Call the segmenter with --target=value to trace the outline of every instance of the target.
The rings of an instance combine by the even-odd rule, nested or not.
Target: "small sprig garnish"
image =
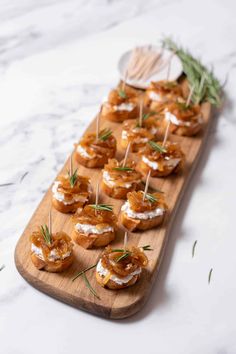
[[[143,113],[143,118],[141,119],[146,120],[150,117],[156,114],[156,112],[149,112],[144,114]]]
[[[0,268],[0,271],[2,271],[5,267],[4,263]]]
[[[73,188],[77,180],[78,176],[77,172],[78,170],[77,168],[70,176],[70,172],[68,171],[69,180],[71,188]]]
[[[208,279],[208,284],[210,284],[213,270],[212,267],[209,272]]]
[[[114,167],[113,170],[118,171],[122,171],[133,172],[134,170],[135,169],[125,166],[123,167]]]
[[[52,241],[52,237],[51,233],[50,233],[47,225],[45,224],[46,225],[41,225],[40,228],[40,230],[44,238],[45,242],[49,245],[51,245]]]
[[[146,199],[152,203],[158,202],[157,201],[157,197],[152,194],[146,193],[145,199]]]
[[[165,148],[153,141],[149,141],[148,144],[150,145],[152,149],[159,152],[160,153],[166,153],[167,151]]]
[[[100,298],[96,292],[91,285],[86,275],[86,272],[96,267],[97,265],[97,263],[93,265],[88,267],[81,271],[72,278],[72,282],[73,281],[79,277],[82,276],[82,277],[84,281],[86,286],[93,295],[99,299],[100,299]]]
[[[90,207],[92,207],[94,209],[100,211],[98,210],[103,211],[108,211],[112,212],[113,211],[113,207],[112,205],[104,204],[91,204]]]
[[[123,254],[119,256],[116,260],[117,263],[123,260],[132,255],[132,252],[128,250],[122,249],[115,249],[110,252],[116,252],[123,253]],[[146,246],[138,247],[144,250],[145,251],[152,251],[153,249],[149,248],[152,246],[148,245],[144,245]]]
[[[88,271],[96,267],[97,265],[97,263],[93,265],[86,268],[75,275],[72,279],[72,281],[73,281]]]
[[[118,92],[118,93],[120,97],[125,99],[126,98],[127,98],[126,92],[124,90],[120,89]]]
[[[104,128],[106,129],[101,130],[98,137],[100,139],[98,140],[105,141],[112,135],[112,130],[108,128]]]
[[[82,276],[86,286],[93,295],[100,300],[100,298],[94,289],[91,285],[85,273],[83,273]]]
[[[197,240],[195,240],[195,241],[192,248],[192,259],[194,257],[195,253],[195,249],[197,244]]]
[[[194,58],[190,53],[179,46],[170,38],[165,38],[162,42],[163,47],[167,48],[177,54],[181,61],[183,66],[183,70],[187,78],[190,87],[194,87],[192,98],[193,103],[197,104],[202,102],[207,101],[213,105],[219,107],[221,103],[221,96],[220,98],[221,90],[221,85],[219,81],[215,76],[212,70],[211,71],[205,66],[199,60]]]

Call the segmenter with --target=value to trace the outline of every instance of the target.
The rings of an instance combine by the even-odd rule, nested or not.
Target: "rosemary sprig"
[[[85,273],[83,273],[82,276],[85,283],[85,284],[89,290],[94,296],[100,300],[100,298],[94,289],[91,285]]]
[[[124,90],[120,89],[118,92],[118,93],[120,97],[125,99],[126,98],[127,98],[126,92]]]
[[[2,271],[5,267],[4,263],[0,268],[0,271]]]
[[[115,249],[110,252],[116,252],[123,253],[123,254],[119,256],[116,260],[117,263],[132,255],[132,252],[128,250],[122,249]],[[144,245],[146,246],[139,247],[145,251],[152,251],[153,249],[149,248],[152,246],[148,245]]]
[[[162,42],[163,46],[176,53],[180,59],[182,63],[184,72],[187,77],[190,87],[194,87],[192,98],[192,102],[196,104],[206,101],[218,107],[220,106],[221,102],[221,96],[220,98],[221,90],[221,85],[219,81],[215,76],[212,69],[211,71],[205,66],[199,60],[195,58],[186,50],[179,46],[170,38],[165,38]]]
[[[86,268],[75,275],[72,279],[72,281],[73,281],[82,275],[86,272],[96,267],[97,265],[97,263],[93,265]]]
[[[150,117],[156,114],[156,112],[149,112],[144,114],[143,113],[143,118],[141,119],[146,120]]]
[[[195,241],[192,248],[192,259],[194,257],[195,253],[195,249],[197,244],[197,240],[195,240]]]
[[[157,202],[157,198],[151,194],[147,193],[146,194],[145,198],[152,203],[153,203]]]
[[[134,169],[126,166],[122,167],[114,167],[113,170],[120,171],[126,171],[130,172],[134,171]]]
[[[208,279],[208,284],[210,284],[213,270],[212,267],[209,272]]]
[[[51,245],[52,240],[52,236],[49,231],[48,227],[45,223],[45,225],[41,225],[40,228],[40,230],[43,236],[46,243],[50,245]]]
[[[76,169],[72,174],[71,176],[69,170],[68,172],[70,184],[71,187],[73,188],[77,180],[78,175],[77,173],[78,169]]]
[[[112,134],[112,130],[108,128],[104,128],[106,129],[101,130],[98,137],[100,139],[98,140],[106,141]]]
[[[165,148],[153,141],[149,141],[148,144],[150,145],[152,149],[157,151],[161,153],[166,153],[167,151]]]
[[[111,211],[113,210],[113,206],[112,205],[104,204],[92,204],[90,205],[93,209],[103,211]]]

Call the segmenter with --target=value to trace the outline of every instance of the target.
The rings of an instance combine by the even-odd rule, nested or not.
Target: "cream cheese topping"
[[[122,103],[119,105],[114,105],[113,108],[117,111],[126,111],[130,112],[135,108],[135,104],[133,103]]]
[[[93,159],[94,157],[94,155],[89,154],[84,147],[83,147],[79,144],[77,147],[77,152],[83,157],[89,159]]]
[[[155,209],[151,211],[137,212],[133,211],[131,208],[129,201],[126,201],[121,208],[121,212],[122,210],[128,217],[136,219],[145,220],[154,218],[154,217],[163,215],[165,211],[165,209],[158,207]]]
[[[109,187],[113,187],[116,186],[116,182],[112,179],[108,172],[108,171],[103,170],[103,179],[104,183],[108,185]],[[128,189],[129,188],[131,187],[133,183],[125,182],[123,183],[119,183],[119,186],[121,186]],[[135,183],[139,183],[141,181],[135,181]]]
[[[155,91],[150,91],[148,94],[149,98],[154,101],[161,102],[163,102],[163,95],[162,97],[159,93],[158,95]]]
[[[64,193],[58,191],[58,189],[60,185],[60,181],[55,181],[52,188],[53,198],[57,200],[65,205],[70,205],[76,202],[86,203],[84,202],[88,201],[88,197],[83,196],[78,194],[74,194],[71,200],[69,201],[65,201],[65,197]]]
[[[168,111],[166,111],[165,114],[165,119],[169,121],[171,121],[172,124],[179,126],[184,126],[189,127],[194,124],[190,121],[184,121],[180,120],[174,115]],[[197,120],[195,124],[201,124],[203,120],[201,115],[200,113],[197,117]]]
[[[127,276],[122,278],[117,276],[113,274],[111,275],[110,279],[119,285],[125,284],[129,282],[134,276],[140,274],[142,270],[140,266],[139,268]],[[100,260],[97,265],[96,270],[101,277],[105,277],[108,275],[109,271],[110,270],[108,270],[102,266],[101,260]]]
[[[48,260],[53,262],[54,261],[58,260],[62,260],[70,256],[72,254],[69,251],[63,255],[62,254],[62,258],[55,249],[52,249],[50,252],[49,257],[48,255]],[[43,260],[44,260],[44,258],[43,253],[41,248],[36,246],[32,243],[31,246],[31,251],[39,258]]]
[[[158,163],[150,160],[145,156],[142,156],[142,160],[143,162],[154,170],[157,170],[158,168]]]
[[[82,224],[78,223],[75,226],[76,230],[83,233],[87,235],[92,234],[102,234],[108,232],[114,232],[114,228],[111,226],[106,226],[102,228],[98,228],[97,225],[86,224]]]

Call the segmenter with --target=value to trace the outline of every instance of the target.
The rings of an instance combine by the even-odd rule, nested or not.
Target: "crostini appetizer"
[[[201,129],[203,125],[203,119],[200,105],[187,104],[183,99],[179,99],[174,102],[168,103],[164,111],[165,117],[163,121],[164,125],[168,124],[169,120],[171,123],[170,128],[170,132],[177,135],[184,136],[192,136],[197,134]]]
[[[64,232],[51,233],[46,225],[42,226],[30,236],[31,248],[31,259],[35,267],[40,270],[44,270],[50,272],[61,272],[65,270],[70,266],[73,261],[74,256],[73,253],[73,244],[70,237]]]
[[[145,230],[150,229],[157,226],[161,224],[163,220],[167,210],[167,206],[164,200],[163,194],[159,192],[151,193],[146,193],[145,196],[143,191],[134,191],[128,193],[126,201],[121,208],[120,222],[128,231]]]
[[[103,169],[102,174],[102,188],[105,193],[109,196],[116,199],[126,199],[127,193],[131,191],[138,190],[142,188],[141,178],[141,174],[136,170],[136,163],[132,160],[127,160],[124,166],[123,161],[120,162],[115,159],[110,159]]]
[[[116,227],[117,219],[113,211],[112,206],[103,204],[95,204],[93,205],[86,205],[83,210],[78,210],[78,213],[73,216],[74,228],[72,235],[73,241],[86,249],[94,247],[103,247],[107,245],[114,240],[115,236],[115,231]]]
[[[96,270],[96,278],[99,284],[103,287],[114,290],[125,288],[135,284],[139,279],[141,275],[142,271],[148,264],[148,259],[143,250],[144,248],[131,247],[131,248],[122,250],[122,249],[115,250],[108,246],[105,250],[102,256],[97,265]]]
[[[158,111],[158,112],[164,109],[165,105],[169,102],[175,101],[178,97],[182,97],[183,95],[183,91],[180,85],[175,81],[172,81],[165,80],[157,82],[152,82],[150,86],[146,91],[145,96],[145,102],[146,106],[150,107],[150,109],[154,111]]]
[[[183,166],[184,160],[184,155],[180,148],[179,144],[174,142],[166,141],[164,148],[160,142],[149,141],[146,145],[145,149],[141,155],[141,159],[137,165],[137,170],[143,174],[143,175],[147,175],[148,171],[151,170],[151,177],[164,177],[169,175],[172,173],[178,173]]]
[[[109,95],[107,102],[104,102],[102,108],[102,117],[108,120],[116,122],[122,122],[127,119],[132,119],[137,117],[138,113],[138,98],[139,94],[135,90],[131,88],[126,86],[122,89],[121,85],[117,88],[112,90]]]
[[[133,152],[137,152],[142,150],[145,146],[147,142],[154,139],[155,135],[149,130],[144,127],[144,124],[140,125],[136,120],[128,120],[123,123],[123,125],[121,139],[121,144],[122,148],[127,148],[128,144],[131,143],[131,151]]]
[[[54,183],[52,187],[52,204],[55,209],[63,213],[68,213],[75,212],[78,208],[82,208],[86,204],[88,203],[91,195],[92,191],[89,178],[83,176],[77,175],[77,168],[71,175],[69,171],[67,175],[62,175],[57,178]]]
[[[109,158],[113,158],[116,153],[116,140],[112,133],[111,129],[104,129],[99,132],[98,138],[96,133],[89,133],[85,134],[81,140],[77,145],[75,155],[77,161],[82,165],[89,168],[96,168],[103,167],[105,163],[107,163]]]

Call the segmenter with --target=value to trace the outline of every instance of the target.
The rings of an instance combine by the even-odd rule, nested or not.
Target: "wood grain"
[[[150,187],[162,189],[165,193],[169,211],[161,227],[140,233],[130,233],[128,243],[141,246],[150,244],[154,250],[148,253],[150,261],[148,268],[142,274],[140,281],[132,287],[116,291],[103,289],[96,282],[94,270],[89,271],[87,275],[90,282],[100,296],[100,300],[93,296],[85,285],[82,276],[72,283],[73,276],[79,271],[93,264],[98,260],[102,250],[86,250],[79,246],[74,246],[75,259],[71,267],[66,271],[60,274],[53,274],[37,270],[31,262],[29,236],[37,226],[47,222],[48,213],[51,206],[51,186],[36,210],[18,242],[15,251],[15,264],[20,274],[33,286],[43,292],[59,300],[78,308],[106,318],[121,319],[132,315],[141,309],[147,299],[159,269],[174,217],[189,180],[196,165],[208,133],[211,119],[211,105],[204,102],[202,109],[204,120],[204,128],[200,134],[193,138],[172,136],[172,140],[179,141],[183,151],[186,155],[186,166],[181,174],[163,178],[151,178]],[[72,227],[71,216],[63,214],[53,210],[52,215],[54,232],[62,230],[71,235]],[[118,142],[117,158],[121,158],[125,152],[120,148],[119,142],[121,134],[121,124],[109,122],[102,120],[101,127],[111,127]],[[90,176],[94,191],[96,182],[101,176],[101,169],[88,169],[79,165],[79,173],[86,176]],[[101,192],[99,201],[115,205],[114,209],[117,214],[123,202],[108,197]],[[122,245],[123,237],[123,231],[118,231],[116,239],[111,245],[115,246]],[[86,131],[95,131],[96,124],[95,119]],[[68,166],[68,160],[60,173],[65,171]]]

